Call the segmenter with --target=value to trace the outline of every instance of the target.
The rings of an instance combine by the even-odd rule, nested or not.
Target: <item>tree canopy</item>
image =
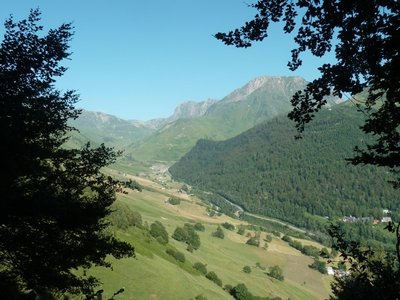
[[[73,107],[80,97],[73,91],[60,92],[55,87],[56,78],[62,76],[66,69],[60,62],[70,57],[69,44],[73,34],[71,23],[64,24],[43,34],[43,27],[39,25],[40,15],[39,10],[32,10],[27,19],[17,22],[11,17],[5,21],[5,34],[0,46],[0,136],[3,145],[0,160],[0,193],[2,197],[0,204],[0,280],[3,297],[10,299],[26,293],[40,294],[44,292],[66,292],[91,294],[98,281],[93,277],[81,275],[76,270],[96,265],[109,267],[110,263],[106,259],[107,254],[118,258],[134,255],[133,247],[110,236],[105,231],[107,224],[104,218],[110,213],[110,206],[115,200],[116,181],[100,172],[101,168],[116,160],[117,153],[103,145],[94,149],[87,145],[81,149],[66,150],[63,146],[71,129],[66,120],[77,118],[80,112]]]
[[[315,56],[320,57],[329,52],[334,51],[336,58],[336,64],[324,63],[319,69],[321,76],[308,84],[305,90],[297,92],[292,99],[293,110],[288,114],[297,124],[297,129],[302,132],[306,123],[310,121],[326,102],[325,97],[331,94],[341,97],[346,93],[350,94],[350,99],[368,116],[362,128],[365,133],[377,136],[376,141],[363,148],[356,148],[356,156],[350,160],[355,164],[369,164],[388,167],[397,172],[400,165],[400,84],[400,3],[395,0],[354,1],[332,0],[314,1],[260,0],[250,6],[257,10],[255,17],[243,26],[227,33],[218,33],[214,36],[228,45],[234,45],[238,47],[250,47],[253,42],[261,41],[268,36],[268,28],[271,22],[281,22],[285,33],[293,33],[297,48],[292,50],[292,57],[288,64],[289,69],[293,71],[300,67],[302,63],[301,56],[303,52],[309,51]],[[367,99],[363,101],[357,95],[363,91]],[[398,178],[394,183],[397,188],[400,182]]]

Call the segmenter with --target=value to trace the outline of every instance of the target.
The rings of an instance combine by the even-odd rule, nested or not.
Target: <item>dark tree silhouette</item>
[[[86,269],[93,265],[110,267],[105,257],[110,254],[117,258],[134,255],[133,247],[106,234],[105,230],[107,223],[103,220],[110,212],[109,206],[114,202],[116,181],[100,172],[101,168],[113,162],[117,155],[112,149],[101,146],[93,150],[89,144],[81,149],[67,150],[62,146],[67,140],[66,134],[72,130],[66,120],[77,118],[80,112],[73,108],[79,97],[72,91],[60,92],[54,86],[55,78],[62,76],[67,69],[59,64],[70,57],[68,44],[73,34],[71,24],[63,24],[58,28],[49,30],[47,34],[42,34],[43,28],[39,25],[40,11],[32,10],[26,20],[15,22],[12,17],[5,21],[5,33],[0,49],[0,139],[2,143],[2,154],[0,160],[0,277],[1,293],[4,299],[20,298],[25,293],[39,294],[50,292],[63,292],[91,294],[98,281],[93,277],[81,275],[76,269]]]
[[[296,122],[296,127],[301,135],[305,126],[326,103],[325,96],[332,94],[341,97],[347,93],[358,109],[366,115],[365,123],[361,127],[365,134],[375,137],[374,141],[363,148],[355,148],[355,156],[348,160],[355,164],[369,164],[380,167],[386,167],[395,173],[396,177],[392,182],[395,188],[400,188],[400,15],[400,2],[396,0],[349,1],[337,0],[306,1],[302,0],[260,0],[250,6],[257,10],[255,17],[243,26],[227,33],[218,33],[214,36],[228,45],[234,45],[238,47],[250,47],[254,41],[261,41],[266,37],[270,22],[282,22],[284,33],[295,33],[294,38],[297,48],[292,50],[292,57],[288,64],[289,69],[294,71],[302,64],[301,53],[309,50],[314,56],[321,57],[328,52],[334,51],[336,58],[336,64],[323,64],[319,69],[321,76],[308,84],[304,91],[298,91],[292,98],[293,109],[288,116]],[[351,276],[337,280],[333,285],[334,294],[339,299],[361,299],[365,296],[369,298],[391,299],[400,298],[400,289],[398,285],[400,274],[400,224],[389,223],[388,229],[396,234],[397,262],[391,253],[383,253],[377,260],[374,251],[364,251],[360,244],[346,240],[337,228],[331,227],[331,234],[336,242],[336,247],[344,258],[352,260]]]

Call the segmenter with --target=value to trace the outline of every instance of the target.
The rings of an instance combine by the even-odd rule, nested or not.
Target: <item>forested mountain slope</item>
[[[174,121],[167,123],[157,132],[138,144],[132,146],[128,151],[135,159],[144,161],[149,160],[175,161],[192,148],[199,139],[204,138],[214,140],[224,140],[235,136],[262,122],[278,115],[287,113],[291,108],[290,99],[295,92],[304,88],[307,83],[302,77],[291,77],[263,76],[255,79],[218,101],[209,100],[195,105],[191,102],[187,102],[178,107],[174,115],[180,116],[168,118]],[[340,100],[333,97],[327,100],[331,105]]]
[[[170,168],[173,178],[186,182],[197,187],[221,194],[231,201],[242,206],[247,211],[274,217],[285,220],[300,226],[311,227],[316,226],[314,215],[335,218],[347,215],[362,216],[380,216],[383,208],[394,210],[398,207],[397,196],[393,189],[387,182],[391,176],[386,171],[364,166],[355,167],[346,163],[345,158],[351,157],[353,146],[363,144],[365,137],[357,126],[362,123],[362,115],[353,107],[343,104],[322,111],[307,128],[303,139],[294,140],[296,133],[292,122],[283,116],[261,124],[232,139],[220,142],[205,140],[198,141],[195,147]]]

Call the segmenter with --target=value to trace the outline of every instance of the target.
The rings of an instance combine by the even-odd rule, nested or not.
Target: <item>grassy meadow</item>
[[[224,229],[225,239],[220,239],[212,236],[218,225],[226,221],[239,226],[242,222],[223,215],[219,216],[209,217],[205,205],[198,200],[183,193],[180,205],[171,205],[166,201],[170,195],[178,196],[177,189],[168,189],[147,179],[142,179],[140,183],[145,187],[142,192],[127,190],[129,194],[118,194],[117,202],[122,203],[134,211],[140,212],[144,221],[149,225],[155,221],[160,221],[166,228],[170,237],[168,245],[162,245],[139,228],[131,227],[125,230],[115,229],[114,233],[121,239],[130,242],[135,246],[136,258],[113,260],[113,269],[95,268],[91,272],[99,278],[103,285],[98,289],[105,289],[104,298],[108,299],[121,288],[125,289],[124,293],[117,295],[114,299],[193,299],[201,293],[209,299],[234,299],[227,292],[192,267],[192,263],[199,262],[207,265],[207,271],[214,271],[223,282],[223,286],[227,284],[234,286],[243,282],[253,295],[272,298],[277,296],[283,299],[326,299],[329,294],[329,277],[309,268],[308,265],[312,263],[312,258],[305,256],[274,235],[272,240],[268,245],[267,250],[263,248],[266,233],[262,232],[260,237],[261,245],[257,247],[245,244],[249,235],[255,235],[254,231],[246,230],[244,235]],[[201,247],[191,253],[186,250],[187,245],[170,238],[177,226],[200,221],[205,227],[205,232],[199,232]],[[286,279],[282,282],[268,276],[268,267],[280,266]],[[171,247],[183,252],[187,260],[183,263],[179,262],[164,251]],[[245,265],[251,267],[251,273],[242,272]]]

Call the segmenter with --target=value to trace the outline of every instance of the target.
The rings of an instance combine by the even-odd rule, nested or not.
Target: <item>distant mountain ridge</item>
[[[70,121],[70,125],[78,129],[79,133],[73,133],[73,139],[82,141],[86,140],[96,144],[104,143],[110,146],[116,147],[118,149],[123,149],[134,142],[142,139],[152,134],[156,130],[144,122],[124,120],[112,115],[100,112],[91,112],[83,109],[81,115],[75,120]]]
[[[192,148],[198,140],[204,138],[215,140],[222,140],[233,137],[264,121],[279,115],[288,113],[291,109],[291,97],[296,91],[304,89],[307,83],[303,78],[295,76],[288,77],[270,76],[262,76],[251,81],[242,87],[235,90],[219,101],[211,100],[198,103],[186,102],[177,108],[170,122],[166,122],[158,131],[131,147],[128,152],[138,160],[175,161]],[[334,105],[342,100],[331,96],[328,100],[328,105]]]
[[[194,146],[198,139],[204,138],[215,140],[223,140],[235,136],[259,123],[281,114],[289,112],[291,108],[290,99],[295,92],[304,88],[307,83],[303,78],[295,76],[288,77],[272,76],[262,76],[250,81],[242,87],[235,90],[219,101],[210,99],[201,102],[187,101],[179,105],[170,117],[146,121],[132,120],[124,120],[105,113],[83,111],[81,117],[71,123],[80,130],[81,136],[78,140],[88,139],[96,143],[104,142],[119,149],[124,149],[127,155],[139,161],[176,161]],[[333,105],[341,99],[330,97],[327,104]]]

